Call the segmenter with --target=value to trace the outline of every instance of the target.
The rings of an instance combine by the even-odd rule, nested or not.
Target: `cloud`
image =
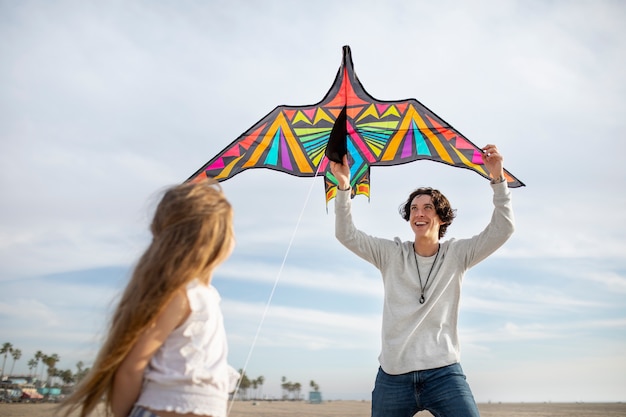
[[[248,282],[259,282],[267,284],[277,283],[277,285],[302,289],[315,289],[330,292],[345,293],[379,298],[382,291],[382,280],[366,275],[353,268],[346,268],[342,270],[332,269],[327,267],[321,268],[293,265],[269,264],[265,262],[249,262],[242,260],[233,263],[231,268],[221,270],[221,275],[228,278]]]
[[[19,298],[12,303],[2,302],[0,304],[0,315],[4,316],[9,320],[20,320],[25,325],[29,325],[29,323],[35,323],[42,324],[47,327],[57,327],[62,321],[55,311],[38,300]]]
[[[232,332],[229,338],[240,343],[251,345],[253,336],[258,333],[261,337],[258,342],[259,346],[268,347],[275,346],[317,350],[322,349],[360,349],[364,346],[372,346],[371,340],[376,340],[379,334],[381,319],[379,315],[347,314],[334,313],[318,309],[297,308],[278,305],[271,305],[256,303],[244,303],[231,300],[224,300],[223,305],[224,314],[228,321],[235,321],[239,323],[247,323],[242,333],[235,328],[229,328]],[[262,331],[257,327],[253,333],[253,326],[258,323]]]

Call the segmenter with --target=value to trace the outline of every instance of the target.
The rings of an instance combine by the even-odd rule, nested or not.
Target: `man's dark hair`
[[[440,227],[439,232],[439,238],[441,239],[445,234],[449,225],[451,224],[456,215],[456,210],[452,209],[449,201],[440,191],[427,187],[422,187],[413,191],[408,198],[399,208],[399,212],[401,216],[405,221],[409,221],[411,203],[416,196],[423,195],[430,195],[437,214],[443,223]]]

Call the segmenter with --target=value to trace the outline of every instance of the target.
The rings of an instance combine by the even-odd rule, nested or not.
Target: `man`
[[[428,188],[415,190],[400,209],[401,216],[408,221],[415,236],[413,241],[391,240],[369,236],[355,227],[351,218],[350,172],[346,155],[342,163],[331,162],[331,171],[338,181],[338,190],[335,206],[336,220],[335,231],[337,239],[350,250],[380,270],[384,286],[384,299],[382,333],[382,347],[379,359],[380,364],[372,397],[372,417],[411,417],[419,411],[426,410],[439,417],[476,417],[480,414],[459,362],[460,358],[457,324],[462,281],[465,271],[484,259],[504,244],[515,230],[510,191],[504,178],[503,159],[494,144],[483,147],[483,161],[492,179],[494,211],[490,222],[482,232],[469,239],[441,240],[455,215],[447,199],[439,191]]]

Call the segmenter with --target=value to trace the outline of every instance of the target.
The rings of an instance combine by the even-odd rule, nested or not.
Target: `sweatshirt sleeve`
[[[350,190],[345,191],[339,190],[338,189],[335,200],[335,236],[344,246],[349,246],[351,242],[355,240],[356,230],[352,220],[351,209]]]
[[[369,235],[357,229],[353,222],[351,212],[351,206],[350,191],[344,191],[338,190],[335,200],[335,235],[338,241],[358,256],[379,268],[383,264],[387,246],[396,246],[400,242],[374,237]]]
[[[513,233],[515,228],[515,223],[511,198],[511,192],[505,181],[500,183],[491,185],[493,192],[493,203],[494,207],[490,222],[482,232],[469,239],[460,239],[455,242],[465,255],[464,262],[467,268],[474,266],[483,260],[503,245],[510,237]]]

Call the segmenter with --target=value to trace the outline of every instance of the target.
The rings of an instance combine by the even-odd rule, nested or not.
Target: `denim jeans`
[[[158,417],[158,416],[142,407],[141,406],[135,405],[132,409],[128,417]]]
[[[419,411],[427,410],[436,417],[480,417],[478,409],[460,364],[457,363],[440,368],[411,372],[399,375],[389,375],[379,368],[372,397],[372,417],[412,417]]]

